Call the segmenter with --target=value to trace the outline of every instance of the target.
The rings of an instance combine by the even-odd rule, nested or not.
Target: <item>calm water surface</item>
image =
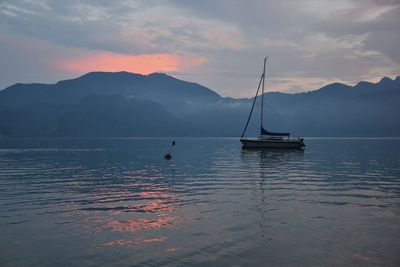
[[[162,158],[170,144],[171,139],[36,139],[0,140],[0,266],[159,266],[163,265],[182,266],[233,266],[400,266],[400,139],[308,139],[305,151],[242,151],[238,139],[181,139],[177,140],[172,160],[167,161]]]

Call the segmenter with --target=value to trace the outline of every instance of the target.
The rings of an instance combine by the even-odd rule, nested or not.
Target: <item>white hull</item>
[[[242,147],[243,149],[250,148],[284,148],[295,149],[299,149],[305,146],[305,145],[301,139],[291,139],[277,140],[255,139],[244,138],[240,140],[243,146]]]

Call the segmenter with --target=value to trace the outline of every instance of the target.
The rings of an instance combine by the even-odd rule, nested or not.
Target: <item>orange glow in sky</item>
[[[187,70],[203,63],[204,59],[200,57],[186,56],[182,56],[171,54],[153,54],[129,55],[106,52],[102,52],[98,53],[93,53],[83,57],[63,60],[56,63],[57,67],[73,73],[84,73],[94,71],[100,71],[113,72],[124,71],[142,74],[148,74],[156,72],[167,72]]]

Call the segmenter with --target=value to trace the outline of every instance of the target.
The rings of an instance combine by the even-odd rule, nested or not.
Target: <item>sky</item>
[[[16,0],[0,0],[0,90],[17,82],[30,83],[53,83],[59,80],[74,78],[92,71],[126,71],[143,74],[163,72],[180,79],[196,82],[208,87],[223,96],[238,97],[249,97],[254,94],[262,71],[263,58],[268,55],[266,91],[277,91],[290,93],[314,90],[333,82],[354,84],[362,80],[377,82],[384,76],[394,78],[400,74],[400,0],[277,1],[259,0],[210,0],[206,1],[174,0],[115,1],[97,0],[80,1]]]

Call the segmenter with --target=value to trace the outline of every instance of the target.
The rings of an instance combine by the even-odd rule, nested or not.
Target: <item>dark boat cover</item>
[[[276,133],[270,132],[266,130],[262,127],[261,128],[261,135],[279,136],[288,136],[291,134],[289,133]]]

